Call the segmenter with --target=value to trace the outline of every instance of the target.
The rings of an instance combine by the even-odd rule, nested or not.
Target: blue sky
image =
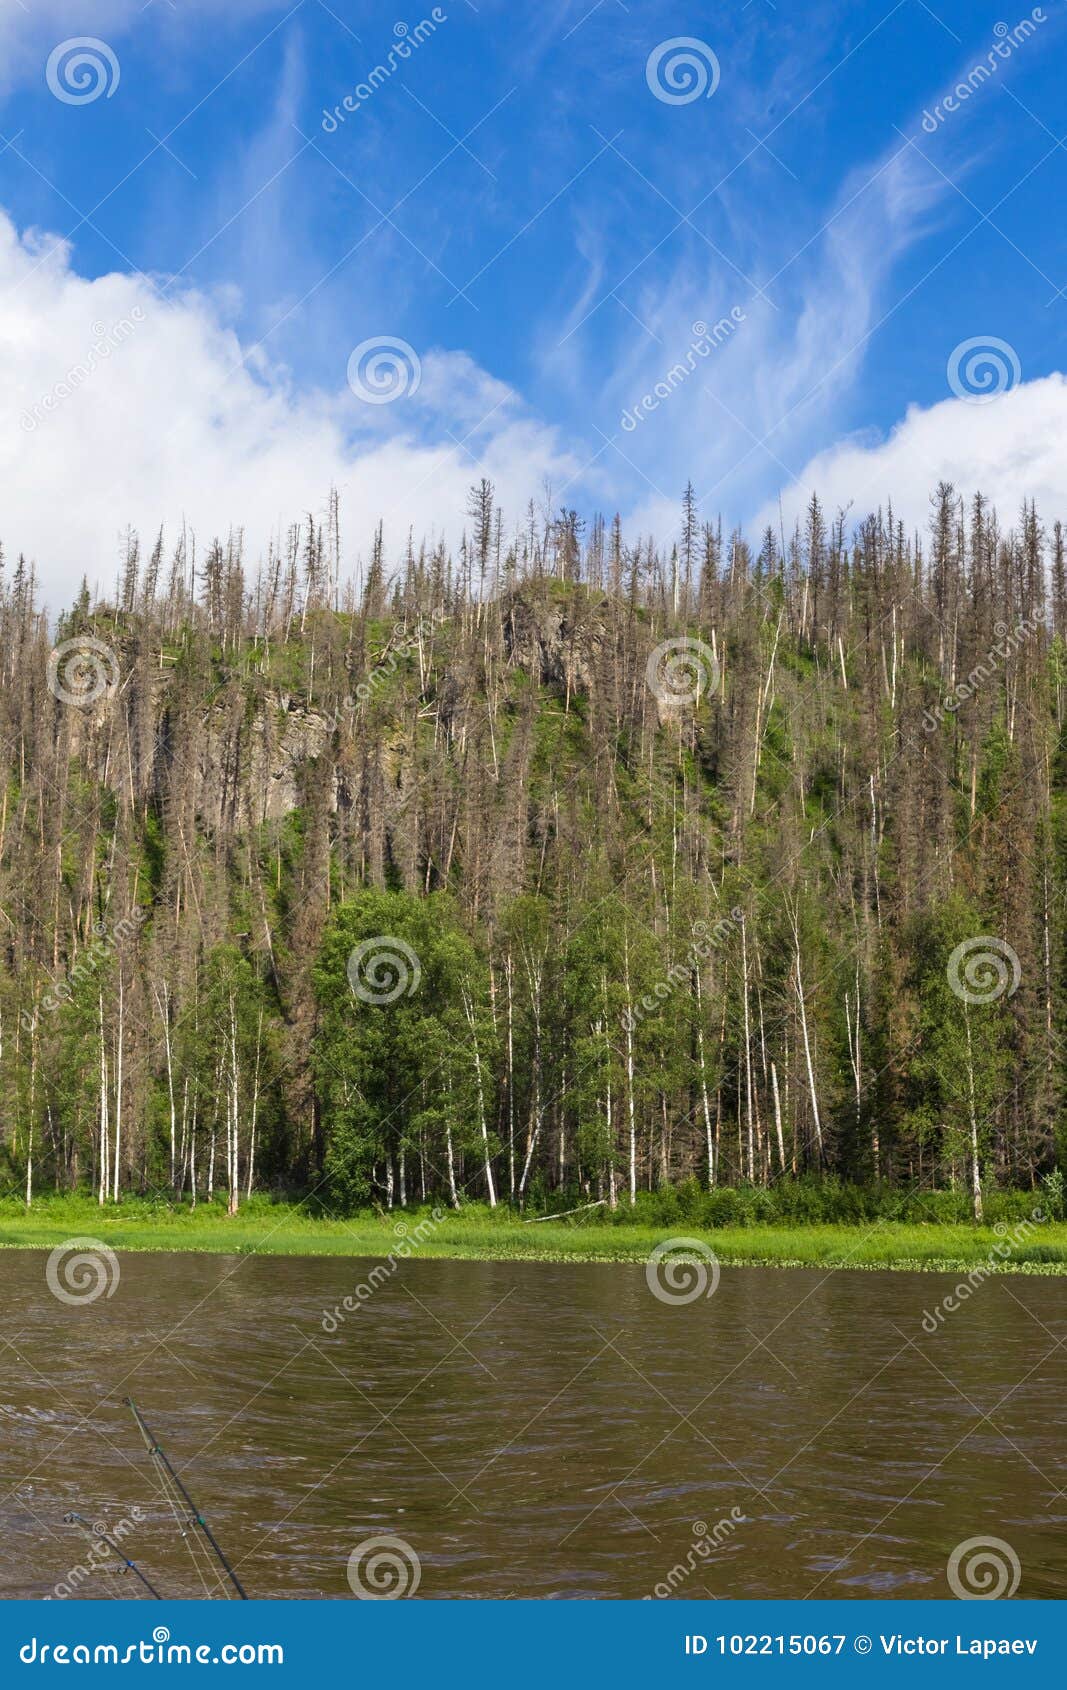
[[[921,511],[922,481],[943,467],[1010,500],[1057,493],[1048,440],[1065,409],[1067,245],[1062,224],[1067,155],[1062,144],[1063,0],[1004,12],[953,0],[804,5],[788,0],[722,6],[577,0],[447,0],[439,8],[314,0],[4,1],[0,13],[0,208],[12,225],[0,278],[0,351],[19,418],[0,450],[0,467],[27,489],[6,544],[40,553],[45,578],[66,582],[73,549],[105,571],[128,504],[132,520],[248,525],[255,541],[340,481],[358,547],[382,504],[395,540],[409,521],[453,529],[465,482],[490,473],[511,521],[529,497],[622,512],[632,524],[669,534],[673,507],[690,475],[709,515],[752,525],[780,496],[791,510],[819,476],[830,496]],[[386,405],[367,404],[345,379],[352,348],[385,336],[405,342],[419,365],[419,385]],[[87,35],[107,45],[110,95],[68,104],[50,88],[45,63],[60,42]],[[988,406],[953,391],[947,365],[961,342],[992,337],[1008,346],[1004,395]],[[669,67],[681,37],[713,93],[671,102],[654,92],[656,54]],[[70,395],[62,378],[140,298],[146,320]],[[641,402],[694,345],[693,323],[715,323],[734,311],[730,332],[651,408]],[[87,479],[75,514],[44,513],[43,488]],[[947,112],[938,103],[979,64],[988,67]],[[55,385],[63,404],[40,410]]]

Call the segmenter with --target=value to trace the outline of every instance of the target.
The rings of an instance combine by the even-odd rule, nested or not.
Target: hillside
[[[977,1208],[995,1186],[1032,1188],[1055,1171],[1065,1077],[1060,1032],[1065,984],[1063,683],[1067,601],[1062,536],[1028,507],[1009,531],[983,502],[938,489],[928,536],[907,537],[888,515],[828,523],[814,499],[804,531],[750,546],[698,522],[687,494],[677,545],[667,553],[568,511],[530,521],[510,542],[484,482],[459,556],[412,547],[392,570],[378,531],[359,590],[341,584],[339,514],[303,524],[253,575],[238,543],[143,553],[132,535],[114,596],[94,605],[87,594],[50,630],[22,559],[2,591],[0,1133],[8,1183],[28,1195],[46,1188],[173,1194],[311,1192],[335,1210],[416,1200],[620,1203],[664,1185],[764,1186],[800,1178],[903,1191],[946,1189]]]

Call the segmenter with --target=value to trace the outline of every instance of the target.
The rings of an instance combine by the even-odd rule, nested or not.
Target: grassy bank
[[[221,1206],[200,1205],[194,1210],[130,1200],[102,1208],[88,1198],[45,1198],[28,1212],[9,1200],[0,1204],[0,1247],[49,1249],[74,1236],[93,1237],[115,1249],[246,1254],[388,1256],[406,1240],[410,1256],[422,1259],[528,1260],[644,1262],[653,1248],[667,1238],[685,1236],[704,1240],[723,1264],[907,1269],[954,1271],[989,1262],[1008,1271],[1067,1274],[1067,1222],[1044,1222],[1025,1229],[1006,1222],[980,1228],[965,1224],[878,1219],[850,1224],[752,1224],[704,1228],[681,1223],[654,1226],[613,1222],[601,1212],[529,1223],[503,1212],[473,1207],[435,1222],[427,1210],[390,1218],[369,1213],[344,1220],[314,1216],[298,1205],[254,1199],[231,1219]]]

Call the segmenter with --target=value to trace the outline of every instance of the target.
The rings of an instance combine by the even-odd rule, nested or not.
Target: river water
[[[352,1598],[352,1584],[428,1597],[948,1597],[947,1561],[959,1544],[992,1535],[1018,1560],[1020,1597],[1067,1597],[1067,1506],[1063,1486],[1067,1279],[1013,1275],[988,1281],[942,1323],[931,1316],[956,1280],[933,1274],[724,1268],[715,1295],[675,1306],[652,1295],[642,1266],[407,1261],[340,1323],[322,1317],[366,1281],[373,1263],[356,1259],[123,1254],[111,1294],[67,1305],[47,1288],[45,1252],[0,1252],[0,1596],[147,1597],[133,1575],[88,1562],[89,1546],[62,1518],[70,1508],[108,1527],[165,1596],[225,1594],[160,1490],[157,1470],[122,1399],[133,1396],[253,1597]]]

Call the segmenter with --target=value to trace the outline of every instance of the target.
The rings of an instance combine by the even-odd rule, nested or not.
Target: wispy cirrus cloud
[[[901,143],[872,164],[849,173],[823,223],[795,252],[753,254],[752,286],[728,266],[706,257],[699,281],[692,263],[683,267],[643,301],[644,319],[659,340],[634,347],[634,356],[612,372],[605,389],[614,410],[614,428],[627,404],[664,374],[690,343],[694,321],[713,324],[737,305],[745,321],[651,417],[618,444],[648,482],[635,519],[657,533],[675,516],[678,477],[691,476],[709,519],[721,508],[739,520],[758,509],[769,486],[787,485],[811,455],[812,441],[833,441],[849,411],[874,332],[893,304],[891,282],[901,256],[927,233],[939,215],[946,191]]]

